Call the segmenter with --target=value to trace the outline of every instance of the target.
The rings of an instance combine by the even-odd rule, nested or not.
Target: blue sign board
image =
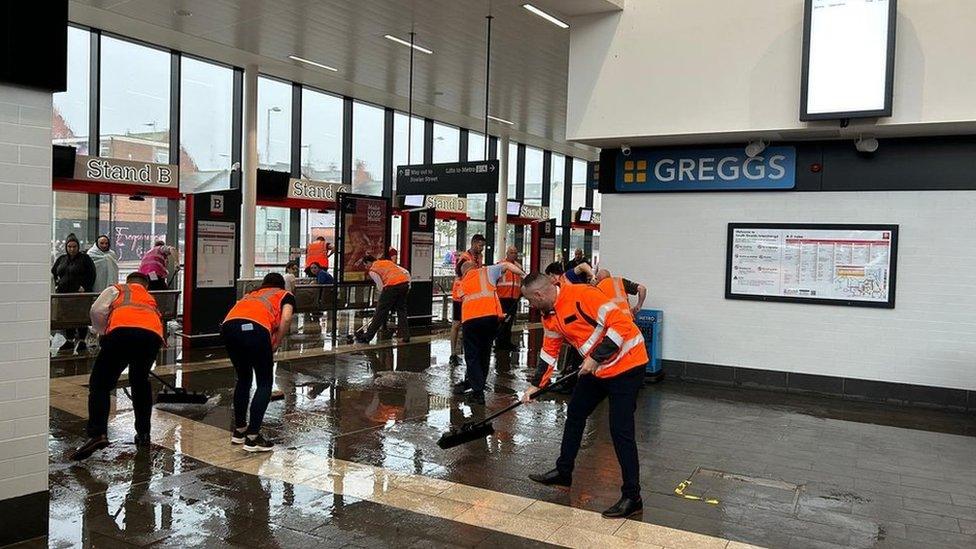
[[[629,156],[617,153],[615,187],[618,192],[640,192],[791,189],[795,187],[796,173],[796,149],[789,146],[767,147],[761,154],[754,157],[747,156],[742,148],[671,150],[634,148]]]

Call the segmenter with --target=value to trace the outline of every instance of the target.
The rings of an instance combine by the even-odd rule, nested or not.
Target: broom
[[[467,422],[458,429],[452,427],[449,432],[443,434],[436,444],[442,449],[448,449],[476,440],[484,438],[494,433],[491,421],[501,415],[514,409],[524,403],[520,399],[478,422]],[[550,391],[564,382],[578,375],[579,369],[556,380],[532,395],[533,400]]]
[[[156,394],[156,403],[161,404],[206,404],[210,398],[207,395],[194,392],[190,392],[183,388],[175,387],[150,370],[149,374],[166,387]]]

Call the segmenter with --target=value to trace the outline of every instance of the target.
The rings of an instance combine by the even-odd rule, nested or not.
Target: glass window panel
[[[405,113],[395,112],[394,117],[394,149],[393,174],[395,186],[396,166],[423,163],[424,135],[424,119],[414,116],[412,122],[408,124],[408,117]],[[408,158],[408,125],[410,130],[411,137],[409,141],[410,153]]]
[[[149,197],[142,201],[134,201],[123,195],[101,194],[99,201],[99,233],[109,235],[112,242],[112,246],[119,258],[119,272],[122,279],[128,274],[138,269],[141,258],[153,245],[156,240],[162,240],[171,244],[178,242],[177,238],[167,234],[168,228],[168,200],[163,198]]]
[[[599,264],[600,254],[600,231],[593,231],[592,236],[592,260],[594,265]]]
[[[352,189],[354,193],[373,195],[382,195],[382,180],[384,137],[384,109],[359,102],[355,102],[353,109],[353,174]]]
[[[92,244],[86,242],[89,224],[88,213],[88,193],[54,191],[52,200],[53,220],[51,238],[51,259],[52,263],[61,255],[65,253],[64,243],[69,235],[74,234],[80,243],[81,250],[85,250]]]
[[[164,51],[103,35],[101,42],[100,129],[100,156],[133,160],[165,163],[170,161],[169,143],[170,89],[170,54]]]
[[[531,205],[542,205],[543,154],[543,151],[533,147],[526,147],[525,152],[525,179],[524,202]]]
[[[458,222],[451,220],[436,220],[435,225],[434,276],[449,276],[454,274],[454,257],[457,246],[457,236]]]
[[[595,212],[601,212],[602,202],[602,196],[597,190],[593,190],[593,208]]]
[[[434,123],[433,128],[433,144],[432,157],[434,163],[459,162],[460,138],[460,130],[455,127],[445,125],[438,123]]]
[[[280,271],[290,258],[290,209],[277,207],[257,206],[255,222],[255,264],[262,264],[270,271],[276,270]]]
[[[571,207],[574,212],[579,208],[585,206],[586,200],[586,173],[587,165],[585,161],[576,158],[572,159],[573,164],[572,183],[572,196]]]
[[[510,140],[508,150],[508,187],[508,196],[511,200],[516,198],[517,175],[518,162],[517,161],[517,154],[518,144]]]
[[[468,138],[468,148],[467,161],[477,161],[486,159],[485,154],[485,139],[484,135],[477,132],[469,131]]]
[[[67,53],[68,57],[67,74],[67,91],[53,94],[53,104],[52,139],[54,144],[75,146],[80,154],[88,154],[90,58],[90,35],[88,31],[69,26],[67,37]]]
[[[192,193],[230,189],[233,101],[233,73],[231,69],[191,58],[183,57],[181,65],[180,132],[180,187],[183,192]]]
[[[318,181],[342,182],[343,98],[305,88],[302,92],[301,155],[301,172],[304,177]]]
[[[562,211],[564,206],[565,178],[565,156],[553,153],[551,156],[550,203],[550,217],[557,219],[557,225],[562,225],[563,221]]]
[[[575,251],[576,249],[584,250],[585,230],[581,229],[571,229],[570,236],[570,251],[569,249],[570,258],[574,257]]]
[[[291,134],[292,88],[290,84],[259,76],[258,81],[257,131],[258,164],[260,168],[291,173]]]
[[[464,250],[466,250],[470,244],[471,238],[477,234],[486,235],[486,223],[482,221],[469,221],[466,223],[465,238],[463,242]]]
[[[330,244],[335,245],[335,238],[336,216],[334,210],[319,211],[317,210],[301,210],[301,232],[299,245],[303,251],[301,261],[302,267],[306,258],[304,250],[307,250],[307,244],[321,235]],[[334,271],[335,267],[335,260],[334,256],[330,258],[330,270]]]

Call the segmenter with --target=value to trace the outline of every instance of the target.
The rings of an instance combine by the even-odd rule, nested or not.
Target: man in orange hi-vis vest
[[[512,342],[512,330],[518,311],[519,302],[521,297],[521,287],[522,277],[512,272],[505,272],[498,283],[497,290],[499,299],[505,316],[500,325],[495,342],[495,350],[500,351],[512,351],[516,348]],[[519,250],[514,246],[509,246],[506,251],[506,256],[502,261],[522,268],[519,258]]]
[[[355,338],[358,343],[368,343],[385,323],[391,311],[396,310],[399,337],[403,343],[409,343],[409,332],[407,302],[409,290],[410,272],[390,260],[388,255],[378,260],[372,256],[368,255],[363,260],[369,275],[376,285],[379,295],[375,312],[369,324],[364,330],[356,332]]]
[[[137,272],[129,275],[125,284],[117,284],[107,287],[94,302],[90,311],[92,330],[100,336],[100,349],[91,370],[89,388],[87,433],[90,438],[71,455],[74,460],[82,460],[108,445],[107,426],[110,409],[110,392],[114,390],[122,372],[128,367],[128,381],[131,389],[136,432],[135,439],[136,446],[147,447],[150,441],[150,426],[153,398],[148,375],[163,342],[163,325],[156,301],[148,292],[149,278],[144,274]]]
[[[455,264],[455,272],[456,276],[452,288],[452,325],[450,334],[451,352],[449,362],[453,367],[460,364],[459,350],[462,316],[461,267],[467,262],[471,261],[475,262],[477,267],[483,266],[484,249],[486,245],[486,238],[480,233],[472,236],[469,249],[459,254]]]
[[[588,417],[604,399],[609,398],[610,433],[623,478],[622,495],[618,502],[603,512],[603,516],[609,518],[627,517],[642,510],[634,416],[638,391],[643,382],[645,367],[649,360],[643,338],[631,315],[625,313],[598,289],[591,285],[567,284],[557,286],[545,275],[533,273],[523,281],[522,295],[543,314],[544,338],[537,369],[530,387],[523,396],[523,402],[532,402],[531,396],[549,383],[563,342],[568,343],[584,357],[577,384],[568,406],[560,454],[554,469],[545,473],[528,475],[530,479],[548,485],[569,486],[572,482],[572,473]]]
[[[611,272],[608,269],[602,268],[597,271],[595,279],[598,288],[618,306],[623,311],[636,317],[637,314],[641,309],[646,298],[647,291],[645,286],[621,277],[613,277]],[[631,307],[629,300],[630,295],[637,295],[637,303]]]
[[[226,317],[221,327],[221,335],[235,371],[236,381],[234,393],[234,422],[231,444],[243,444],[243,450],[250,452],[267,452],[274,450],[274,444],[263,437],[260,431],[265,413],[271,398],[274,373],[274,354],[283,339],[290,331],[291,320],[296,303],[294,296],[286,290],[284,277],[279,273],[268,273],[259,288],[247,294],[235,304]],[[256,389],[252,400],[251,395],[252,378],[256,380]]]
[[[497,292],[497,284],[506,271],[522,276],[526,276],[519,266],[509,263],[500,263],[487,267],[477,267],[475,262],[467,261],[461,266],[462,318],[463,343],[465,355],[466,376],[464,381],[455,386],[454,394],[464,394],[475,403],[484,404],[484,390],[490,363],[491,347],[497,333],[499,322],[504,316]]]

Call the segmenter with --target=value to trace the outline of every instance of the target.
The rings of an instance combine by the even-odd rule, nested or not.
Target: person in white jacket
[[[91,247],[87,252],[93,261],[95,266],[96,274],[95,282],[91,291],[99,293],[106,289],[109,286],[119,283],[119,270],[118,257],[115,251],[111,249],[111,243],[108,235],[100,235],[96,241],[95,246]]]

